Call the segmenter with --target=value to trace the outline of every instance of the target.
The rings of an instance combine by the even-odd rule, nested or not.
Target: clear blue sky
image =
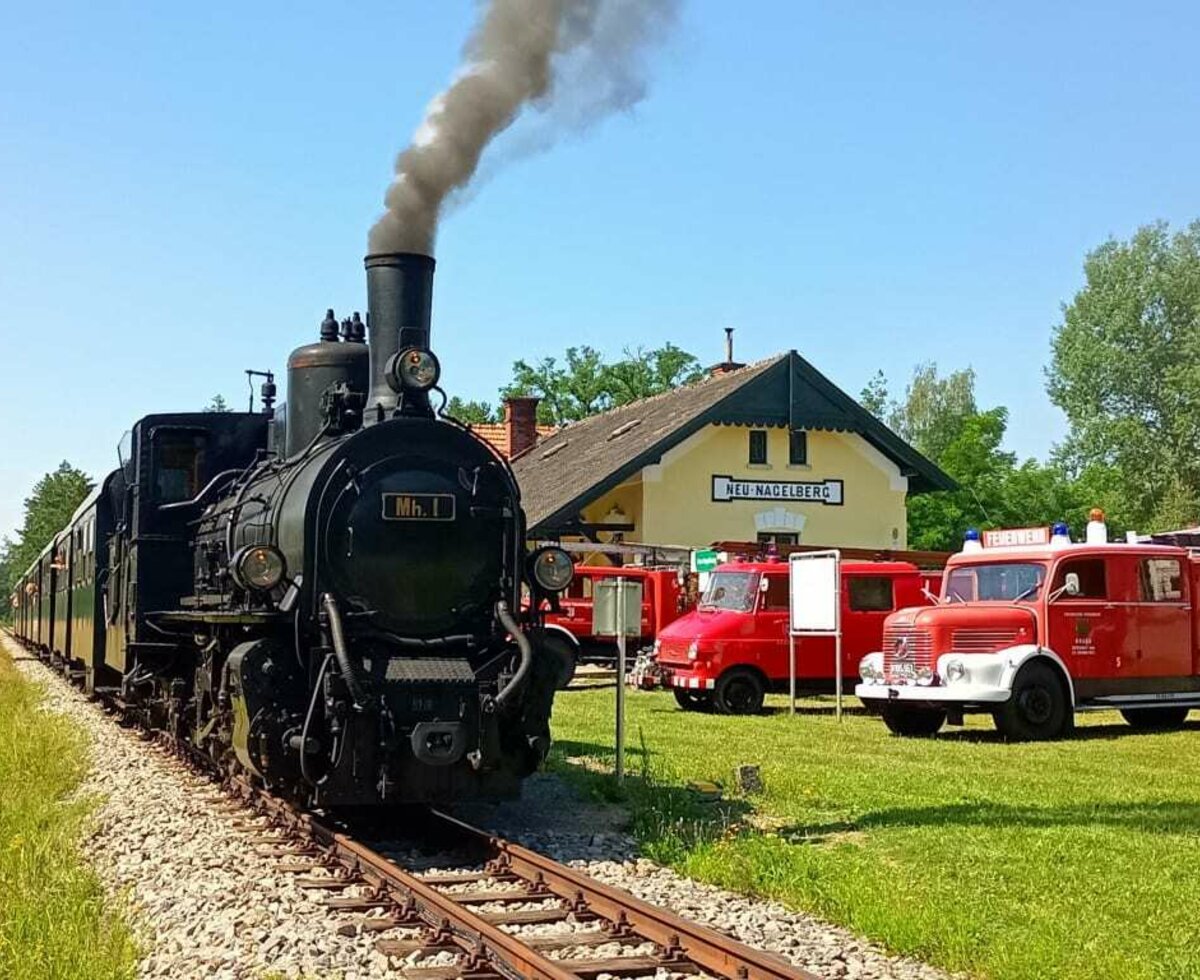
[[[682,27],[656,61],[650,97],[639,108],[545,154],[499,170],[442,226],[433,336],[450,393],[493,400],[512,360],[558,353],[570,342],[607,350],[674,341],[711,363],[721,356],[722,326],[737,326],[738,356],[748,360],[794,346],[852,394],[881,366],[899,389],[917,361],[978,369],[980,401],[1011,408],[1010,448],[1042,456],[1065,429],[1042,389],[1050,329],[1079,284],[1085,251],[1156,218],[1179,224],[1200,216],[1199,10],[1194,3],[834,3],[685,1]],[[198,409],[216,392],[242,402],[245,367],[282,369],[289,348],[311,339],[328,304],[343,314],[363,305],[362,253],[397,151],[407,142],[427,102],[451,75],[475,11],[469,0],[330,3],[1,3],[5,33],[0,69],[0,313],[4,450],[0,460],[0,534],[18,524],[22,497],[39,475],[65,457],[96,474],[112,466],[120,433],[147,411]]]

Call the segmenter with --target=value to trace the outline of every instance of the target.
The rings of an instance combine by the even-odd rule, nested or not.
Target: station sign
[[[1017,547],[1043,545],[1049,544],[1051,540],[1051,531],[1049,527],[1040,527],[1016,528],[984,530],[981,534],[981,543],[984,548]]]
[[[815,482],[791,481],[765,481],[741,479],[726,475],[712,475],[712,502],[728,502],[738,500],[764,501],[769,500],[819,503],[825,505],[841,506],[844,501],[844,480],[834,479]]]
[[[693,552],[693,570],[699,573],[713,572],[719,563],[718,551],[711,549],[700,549]]]

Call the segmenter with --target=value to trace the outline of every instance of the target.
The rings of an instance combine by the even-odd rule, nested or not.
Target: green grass
[[[809,910],[905,954],[995,980],[1200,977],[1200,723],[1171,734],[1134,734],[1114,712],[1081,716],[1076,737],[1056,743],[1005,744],[983,717],[930,741],[892,738],[877,718],[849,713],[840,725],[832,717],[830,700],[804,702],[807,710],[793,719],[783,709],[784,699],[769,699],[777,713],[756,717],[728,717],[680,712],[668,693],[632,693],[627,700],[631,779],[618,791],[608,773],[612,763],[613,691],[566,692],[555,704],[552,765],[603,798],[622,799],[632,807],[633,830],[646,853],[690,876]],[[761,765],[765,791],[748,799],[730,791],[733,767],[741,762]],[[705,803],[685,786],[692,780],[716,781],[726,787],[724,803]]]
[[[134,977],[137,953],[124,919],[106,903],[102,887],[83,859],[79,843],[92,803],[69,798],[87,770],[84,738],[66,719],[38,711],[39,690],[20,677],[0,644],[0,978],[7,980],[93,980]]]

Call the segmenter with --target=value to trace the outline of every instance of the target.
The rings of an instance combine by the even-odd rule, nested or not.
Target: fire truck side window
[[[893,581],[890,577],[876,576],[856,576],[848,579],[849,607],[852,611],[889,611],[894,608]]]
[[[1073,572],[1079,577],[1080,591],[1075,597],[1067,597],[1064,592],[1062,598],[1090,599],[1104,599],[1108,597],[1106,575],[1106,564],[1104,559],[1078,559],[1060,564],[1055,577],[1054,591],[1061,589],[1064,584],[1066,575]]]
[[[1139,573],[1141,600],[1145,602],[1180,602],[1183,598],[1182,572],[1179,560],[1152,558],[1143,560],[1139,567]]]
[[[769,611],[786,611],[789,607],[789,581],[787,575],[768,575],[766,579],[768,584],[764,594],[763,609]]]

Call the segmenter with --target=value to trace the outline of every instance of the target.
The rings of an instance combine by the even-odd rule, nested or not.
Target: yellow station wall
[[[635,531],[622,535],[625,541],[700,547],[719,540],[754,541],[759,533],[798,533],[800,543],[836,546],[893,549],[906,547],[906,482],[895,465],[856,434],[818,431],[808,432],[808,464],[789,465],[789,440],[786,428],[768,428],[768,462],[762,466],[748,464],[749,427],[712,425],[691,436],[628,482],[601,497],[584,509],[584,519],[592,523],[606,520],[616,505],[635,526]],[[741,500],[713,502],[712,479],[715,474],[751,481],[819,482],[829,479],[843,480],[844,503],[839,506],[807,501]]]

